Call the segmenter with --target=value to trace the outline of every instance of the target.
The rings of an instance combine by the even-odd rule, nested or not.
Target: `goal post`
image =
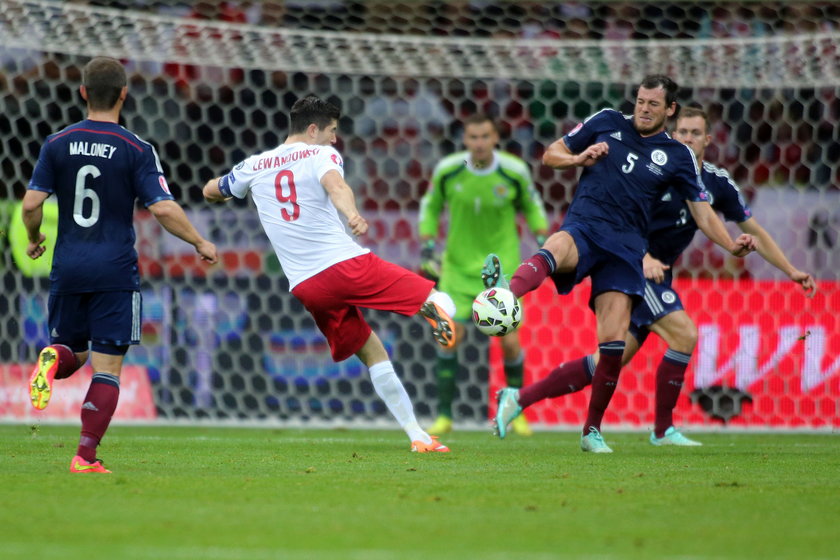
[[[372,229],[363,242],[382,257],[416,271],[419,264],[418,206],[436,162],[461,146],[459,121],[478,109],[499,119],[503,132],[501,147],[526,159],[555,227],[561,223],[577,182],[575,171],[557,172],[538,164],[545,147],[601,107],[629,110],[636,83],[647,73],[668,73],[681,85],[680,102],[701,102],[711,115],[713,142],[706,155],[739,182],[761,224],[771,232],[794,264],[818,278],[820,294],[810,301],[756,254],[740,262],[726,257],[699,235],[678,264],[677,288],[702,334],[676,418],[683,425],[706,429],[722,422],[750,428],[840,428],[840,211],[840,46],[840,30],[824,25],[760,36],[645,39],[575,38],[525,33],[525,26],[500,15],[492,34],[478,33],[485,16],[473,14],[476,32],[463,36],[435,34],[436,19],[406,4],[418,33],[377,32],[377,9],[387,13],[389,3],[361,2],[365,17],[340,12],[347,20],[340,31],[196,19],[171,14],[44,0],[0,0],[0,231],[12,231],[15,201],[22,196],[45,135],[84,117],[78,90],[81,66],[92,56],[106,54],[123,60],[129,71],[129,98],[123,110],[124,125],[155,145],[173,190],[200,231],[220,247],[221,264],[205,268],[189,246],[167,235],[147,212],[138,212],[136,224],[144,303],[143,344],[130,350],[127,359],[133,377],[117,419],[247,424],[393,426],[356,358],[335,365],[315,324],[293,296],[250,203],[235,201],[224,207],[205,205],[199,187],[247,156],[283,142],[290,107],[299,96],[313,91],[342,107],[338,146],[345,157],[347,178]],[[39,350],[48,340],[46,325],[47,279],[22,267],[4,234],[0,267],[4,288],[0,296],[0,420],[36,419],[20,389]],[[569,297],[559,297],[545,286],[525,299],[526,380],[537,380],[560,362],[592,352],[596,345],[585,285]],[[435,348],[423,320],[373,312],[366,315],[386,345],[422,419],[429,421],[436,411]],[[499,345],[471,330],[461,354],[454,421],[464,428],[486,428],[492,392],[502,384]],[[653,339],[625,371],[605,422],[635,429],[648,428],[653,420],[653,374],[664,347]],[[534,406],[528,417],[542,427],[580,427],[588,393]],[[44,418],[75,420],[85,372],[46,411]],[[610,29],[608,2],[594,2],[588,23]],[[532,253],[537,245],[525,233],[522,253]]]

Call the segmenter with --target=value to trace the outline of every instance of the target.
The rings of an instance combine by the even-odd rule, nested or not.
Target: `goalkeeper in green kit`
[[[495,149],[499,139],[498,130],[493,120],[486,115],[476,114],[465,120],[463,139],[466,151],[451,154],[439,162],[433,173],[430,187],[420,203],[419,230],[422,245],[421,268],[426,275],[439,280],[439,288],[449,293],[456,303],[457,311],[455,317],[458,343],[463,340],[466,322],[471,321],[473,298],[484,289],[481,277],[476,271],[481,270],[487,253],[495,252],[503,262],[520,262],[520,241],[517,224],[518,212],[523,214],[540,247],[544,241],[548,224],[543,202],[533,183],[528,165],[518,157]],[[457,346],[447,350],[439,349],[436,370],[438,382],[438,417],[427,432],[434,435],[452,431],[452,406],[458,362]],[[514,331],[501,338],[507,385],[518,387],[522,385],[524,356],[518,332]],[[438,235],[440,216],[446,206],[449,215],[446,246],[440,258],[434,242]],[[515,434],[530,435],[532,431],[521,414],[511,425]]]

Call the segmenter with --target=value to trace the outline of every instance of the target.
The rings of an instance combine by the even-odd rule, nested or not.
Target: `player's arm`
[[[756,249],[755,239],[750,234],[741,234],[734,242],[731,238],[723,223],[707,201],[694,201],[686,200],[689,209],[698,226],[708,238],[736,257],[742,257]]]
[[[521,186],[519,190],[519,195],[518,206],[525,218],[529,228],[533,234],[539,246],[543,245],[548,235],[548,220],[543,200],[533,181],[530,171],[526,163],[521,161],[521,170],[512,167],[510,171],[518,176],[518,181]]]
[[[419,211],[418,222],[419,237],[421,242],[420,263],[420,269],[424,276],[436,281],[440,278],[441,270],[441,259],[436,246],[436,240],[439,229],[439,220],[445,204],[439,168],[436,168],[429,187],[427,191],[421,199]]]
[[[217,251],[215,245],[202,237],[191,223],[182,208],[173,200],[162,200],[148,206],[153,215],[166,230],[177,237],[194,246],[197,252],[203,260],[213,264],[217,262]]]
[[[368,225],[365,219],[360,215],[356,206],[354,194],[352,190],[337,170],[331,169],[322,176],[320,181],[334,205],[338,210],[347,220],[348,226],[353,234],[357,236],[366,233],[368,229]]]
[[[771,235],[752,217],[738,224],[742,231],[753,236],[757,242],[756,250],[766,261],[786,274],[791,280],[800,284],[808,297],[813,297],[816,292],[816,283],[811,275],[799,270],[791,264]]]
[[[49,193],[43,191],[28,189],[25,194],[22,203],[22,218],[27,234],[28,241],[27,254],[30,258],[35,259],[39,258],[46,250],[43,244],[47,237],[40,230],[43,218],[43,207],[44,201],[48,198]]]
[[[573,154],[562,137],[551,144],[544,154],[542,160],[543,164],[556,169],[566,169],[571,167],[582,166],[587,167],[592,165],[607,155],[609,151],[608,143],[604,142],[599,142],[591,145],[578,154]]]
[[[531,187],[531,195],[526,197],[527,202],[524,201],[522,208],[527,222],[539,246],[543,245],[548,236],[548,222],[547,217],[542,200],[537,191]]]
[[[421,241],[434,240],[438,235],[440,215],[442,213],[445,203],[442,193],[441,185],[438,177],[434,176],[428,189],[421,199],[418,218],[418,224],[419,234]]]
[[[209,202],[224,202],[231,199],[232,195],[229,193],[226,195],[221,192],[219,185],[220,181],[220,177],[218,177],[208,181],[203,188],[202,192],[205,199]]]

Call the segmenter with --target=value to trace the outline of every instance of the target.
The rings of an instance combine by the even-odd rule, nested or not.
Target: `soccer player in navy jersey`
[[[697,328],[686,312],[678,295],[672,288],[672,265],[691,242],[698,228],[684,200],[670,188],[654,206],[649,233],[649,248],[644,258],[645,290],[643,301],[634,308],[621,365],[626,365],[644,344],[650,332],[654,332],[666,341],[668,348],[656,371],[655,424],[649,440],[654,445],[698,446],[702,444],[684,436],[673,424],[673,412],[682,387],[686,369],[697,342]],[[790,263],[773,238],[754,218],[737,185],[725,170],[703,160],[706,148],[710,143],[708,116],[700,107],[689,106],[681,109],[673,137],[691,149],[701,169],[702,180],[713,208],[756,239],[758,253],[768,262],[784,272],[793,281],[800,284],[808,297],[814,297],[816,285],[811,275],[799,270]],[[496,418],[497,430],[502,435],[507,424],[525,407],[546,398],[552,398],[578,391],[590,384],[598,353],[562,364],[544,379],[516,393],[515,389],[505,388],[500,393],[500,411]]]
[[[50,345],[41,350],[29,382],[30,398],[35,409],[45,409],[52,395],[54,380],[69,377],[90,358],[94,373],[81,409],[81,438],[69,471],[76,473],[110,473],[96,457],[96,450],[107,429],[117,405],[122,361],[130,345],[140,343],[141,301],[133,216],[137,198],[169,232],[194,246],[201,258],[211,264],[217,261],[216,245],[201,237],[171,194],[154,147],[118,124],[120,112],[127,95],[126,73],[118,60],[97,56],[85,65],[80,92],[87,105],[87,118],[46,138],[23,201],[22,216],[29,239],[27,254],[34,259],[43,255],[45,236],[41,231],[43,202],[53,193],[57,198],[59,211],[58,231],[50,277],[49,317]]]
[[[581,439],[582,451],[612,453],[600,433],[601,421],[617,385],[633,303],[643,298],[645,282],[642,261],[647,248],[646,238],[653,204],[670,186],[685,200],[700,229],[713,241],[734,255],[743,256],[756,248],[751,235],[743,234],[734,242],[709,204],[700,180],[697,162],[689,149],[671,138],[665,131],[666,119],[676,112],[677,84],[666,75],[650,75],[645,78],[638,89],[633,115],[624,115],[617,111],[604,108],[548,148],[542,162],[557,169],[583,166],[578,188],[560,231],[550,236],[539,252],[521,264],[510,281],[509,288],[518,297],[537,288],[547,277],[551,277],[559,293],[568,293],[588,275],[592,281],[590,304],[596,315],[600,358],[593,374],[590,404]],[[487,286],[506,284],[498,257],[490,254],[481,273]]]

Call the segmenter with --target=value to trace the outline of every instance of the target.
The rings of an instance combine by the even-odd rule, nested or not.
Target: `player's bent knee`
[[[683,339],[683,343],[686,348],[687,349],[683,351],[687,353],[693,352],[698,342],[699,337],[698,332],[696,325],[691,321],[689,325],[685,330]]]
[[[570,267],[572,268],[577,265],[578,255],[577,248],[573,238],[570,234],[564,231],[560,231],[553,234],[548,238],[543,246],[543,248],[551,253],[555,260],[558,271],[562,271]]]
[[[671,313],[659,319],[650,326],[650,330],[660,336],[667,343],[669,348],[684,353],[692,353],[698,342],[698,328],[685,311],[680,310]]]

